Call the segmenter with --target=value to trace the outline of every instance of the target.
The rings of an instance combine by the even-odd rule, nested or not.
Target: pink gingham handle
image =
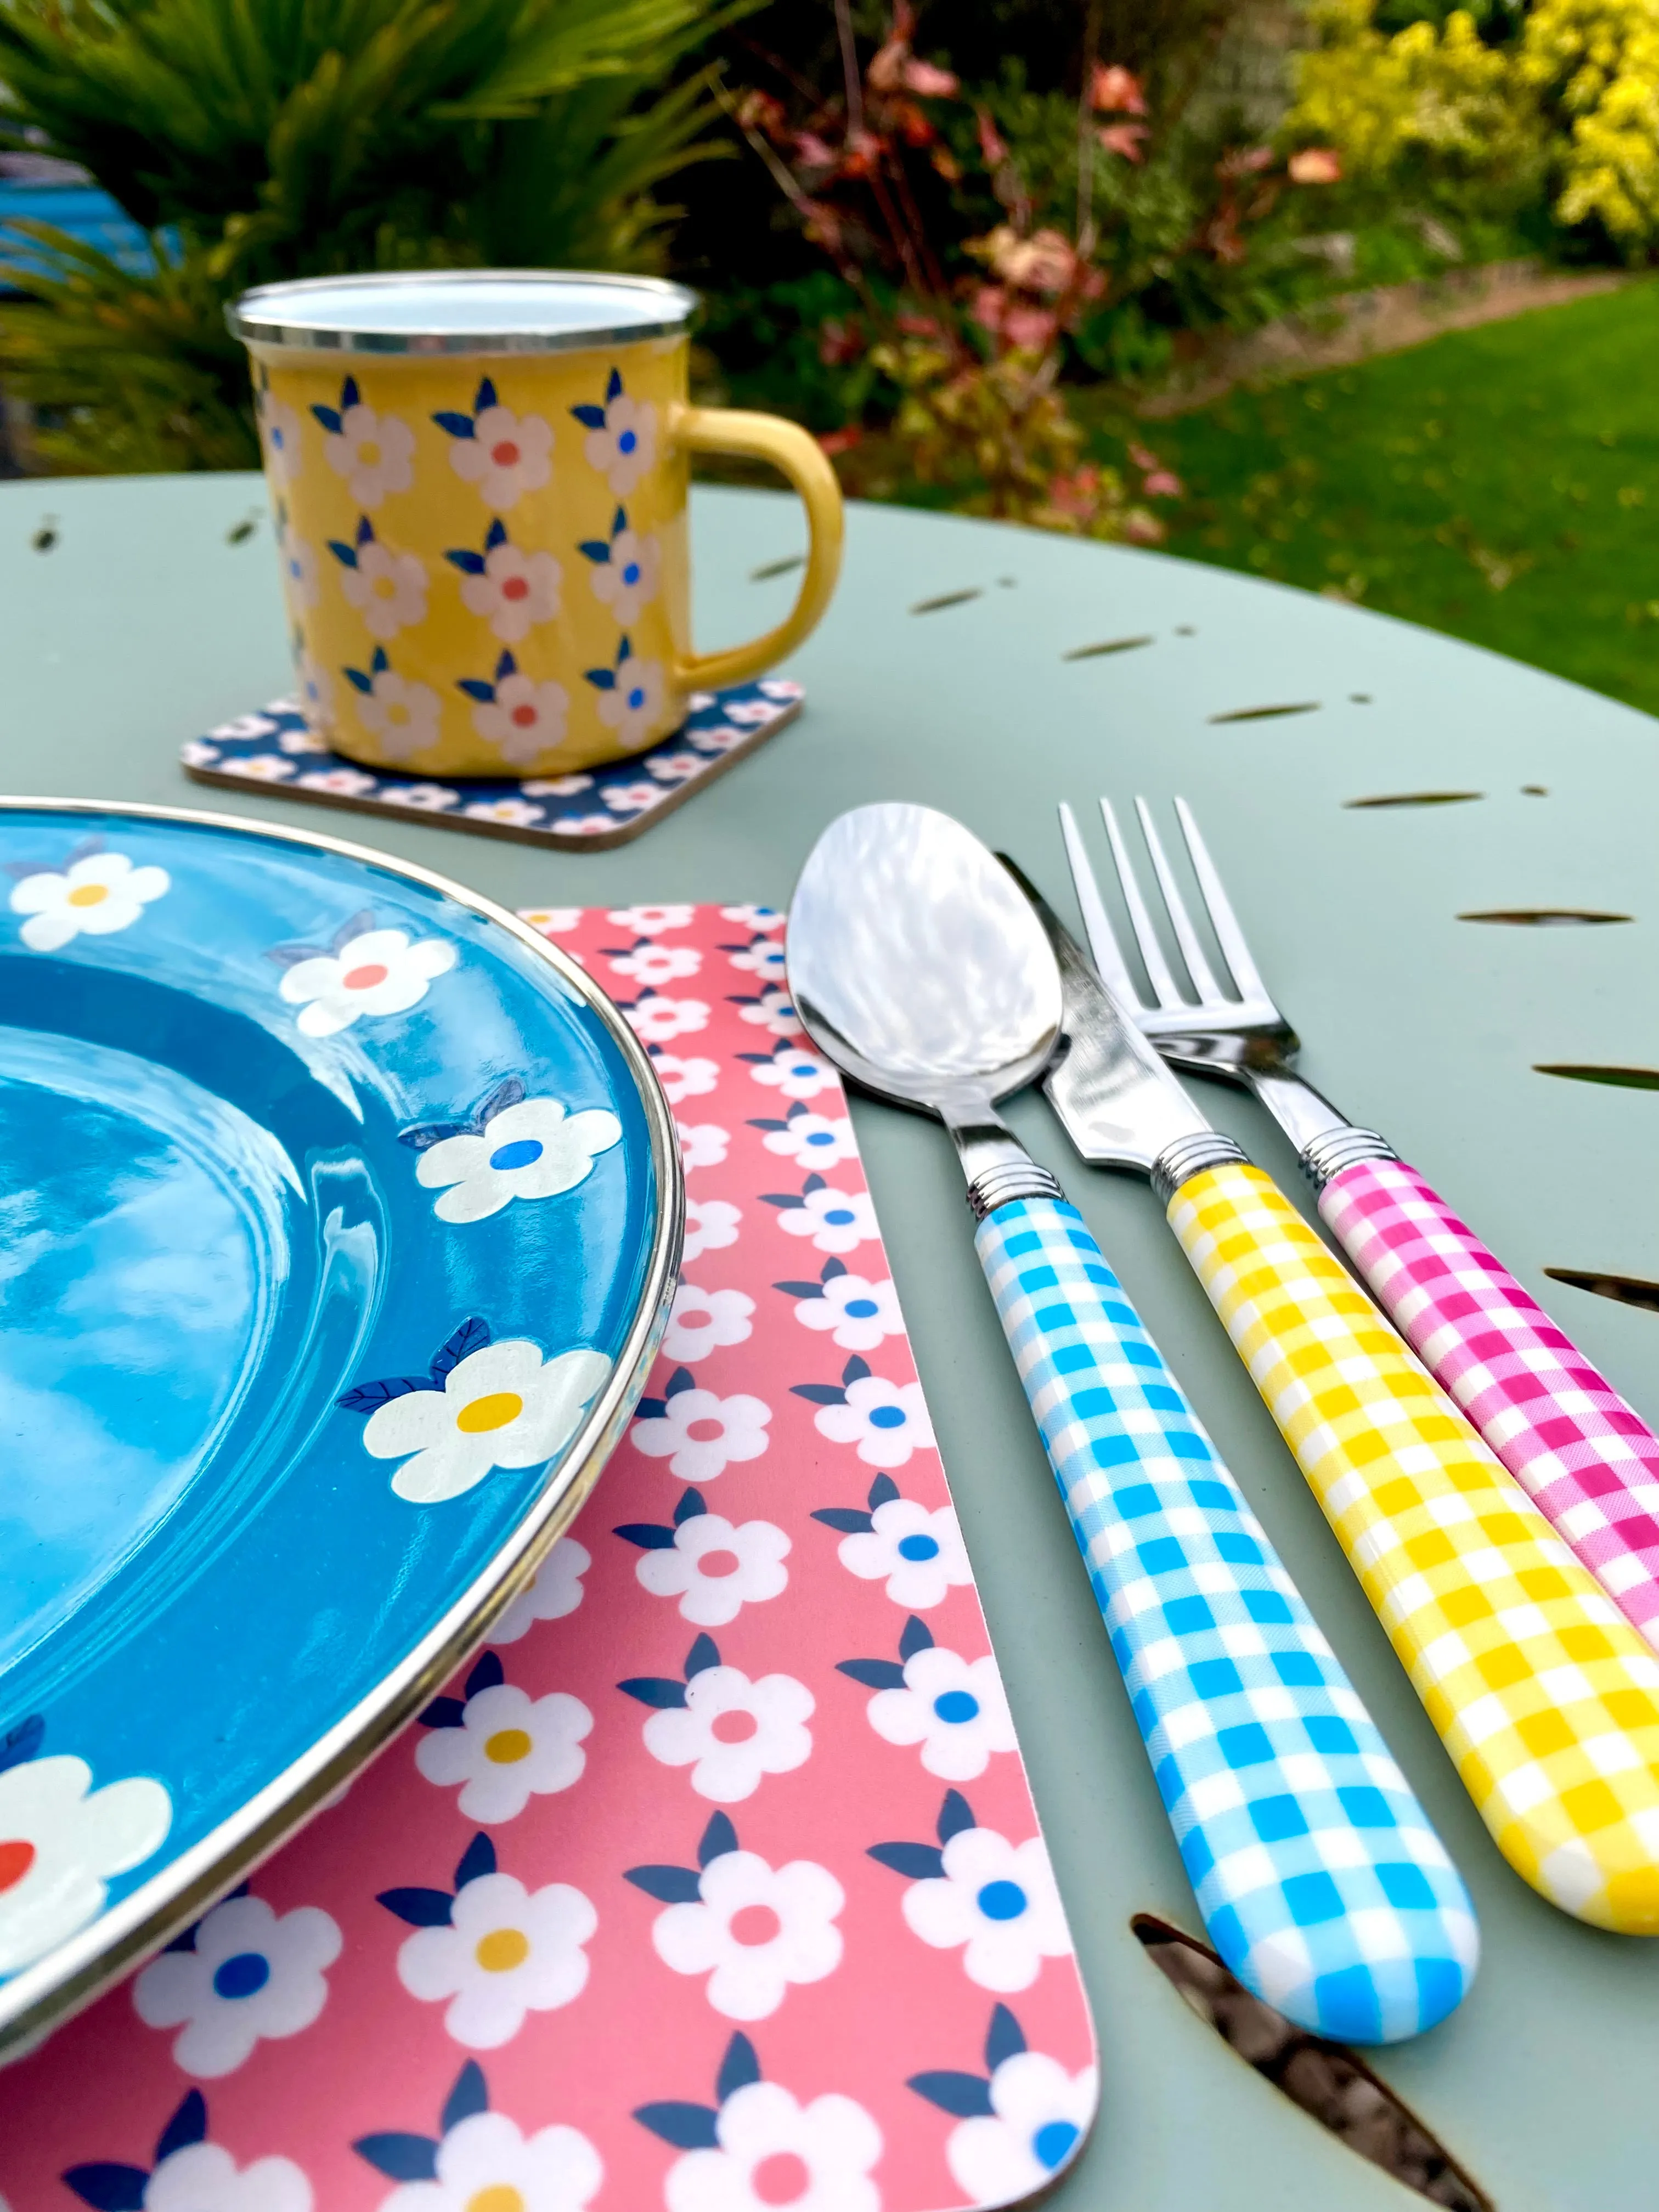
[[[1402,1335],[1632,1623],[1659,1648],[1659,1439],[1480,1240],[1414,1170],[1401,1161],[1370,1159],[1344,1168],[1326,1184],[1318,1200],[1321,1215]]]

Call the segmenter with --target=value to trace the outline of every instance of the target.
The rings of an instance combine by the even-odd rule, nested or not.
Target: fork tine
[[[1073,884],[1096,969],[1109,989],[1132,1010],[1142,1005],[1139,991],[1128,972],[1099,893],[1098,883],[1069,805],[1062,800],[1059,807],[1060,825]]]
[[[1246,938],[1191,811],[1184,799],[1177,796],[1173,803],[1214,934],[1242,999],[1273,1001],[1250,954]]]
[[[1102,796],[1099,804],[1125,903],[1152,988],[1160,1008],[1173,1009],[1186,1004],[1170,971],[1144,900],[1109,801]]]
[[[1227,1005],[1197,935],[1184,900],[1171,870],[1145,798],[1136,797],[1136,811],[1174,933],[1200,1004],[1210,1006]]]

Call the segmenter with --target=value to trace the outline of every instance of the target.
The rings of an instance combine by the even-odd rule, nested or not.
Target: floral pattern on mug
[[[618,743],[625,751],[636,750],[647,742],[653,725],[665,712],[666,692],[665,672],[659,662],[635,658],[629,639],[625,635],[620,640],[613,667],[586,670],[586,680],[600,693],[598,709],[601,720],[616,731]]]
[[[519,414],[500,404],[493,380],[486,375],[478,384],[471,412],[441,410],[431,418],[450,438],[449,458],[455,474],[476,486],[486,507],[508,512],[524,495],[546,486],[551,473],[552,428],[544,417]]]
[[[832,1873],[811,1861],[793,1861],[775,1869],[757,1854],[743,1849],[729,1816],[718,1811],[708,1820],[697,1850],[697,1868],[647,1864],[624,1869],[624,1879],[667,1907],[653,1922],[651,1939],[659,1957],[678,1974],[708,1977],[705,1990],[711,2008],[729,2019],[754,2022],[777,2012],[790,1986],[821,1982],[840,1966],[844,1944],[836,1921],[845,1905],[845,1892]]]
[[[589,433],[583,444],[587,465],[605,476],[613,496],[624,501],[655,465],[657,452],[657,410],[651,402],[632,400],[626,396],[621,371],[613,366],[608,377],[604,405],[582,404],[571,408],[571,413]]]
[[[283,584],[290,610],[296,614],[310,611],[316,606],[321,591],[319,564],[315,550],[286,524],[283,513],[279,509],[277,538]]]
[[[526,765],[562,741],[570,701],[567,690],[554,679],[538,682],[520,672],[511,650],[503,650],[496,663],[493,681],[473,678],[458,678],[458,688],[473,701],[472,722],[479,735],[499,750],[504,761],[514,765]]]
[[[258,393],[257,409],[265,469],[274,484],[286,486],[300,477],[303,465],[301,416],[290,404],[271,399],[267,391]]]
[[[362,402],[356,380],[349,374],[343,380],[338,407],[314,404],[310,410],[325,432],[324,452],[327,465],[345,481],[354,502],[361,508],[375,512],[390,495],[407,491],[413,484],[414,432],[409,424],[395,415],[383,414]]]
[[[423,563],[414,554],[396,552],[379,541],[368,516],[359,517],[353,544],[331,539],[327,549],[342,568],[341,587],[347,602],[360,613],[371,636],[384,641],[424,621],[427,611],[428,580]]]
[[[631,629],[643,607],[657,596],[660,561],[657,539],[652,532],[641,535],[629,527],[623,507],[616,507],[608,539],[583,540],[578,549],[590,563],[590,581],[596,597],[608,607],[621,629]]]
[[[437,693],[424,683],[402,677],[392,669],[383,647],[376,647],[368,672],[346,665],[342,672],[358,696],[356,709],[360,720],[392,760],[401,763],[434,743],[440,734],[441,708]]]
[[[456,1328],[435,1353],[425,1375],[394,1376],[356,1386],[336,1401],[342,1410],[366,1416],[364,1447],[374,1457],[403,1462],[391,1482],[394,1494],[411,1503],[430,1504],[462,1495],[497,1468],[522,1469],[550,1462],[565,1448],[611,1371],[607,1356],[580,1346],[547,1357],[528,1339],[493,1342],[488,1322],[474,1316]]]
[[[444,558],[461,572],[460,597],[468,611],[488,622],[495,636],[507,646],[520,643],[533,626],[556,617],[561,604],[562,568],[553,555],[544,550],[528,551],[510,543],[506,526],[497,516],[487,529],[482,552],[463,548],[447,550]]]

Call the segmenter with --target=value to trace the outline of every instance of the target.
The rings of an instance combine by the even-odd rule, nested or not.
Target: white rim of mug
[[[225,321],[233,335],[248,345],[316,352],[427,356],[491,354],[547,354],[614,346],[683,333],[701,302],[698,293],[664,279],[607,272],[538,269],[493,269],[374,273],[286,281],[255,288],[225,307]],[[655,319],[553,331],[390,331],[321,325],[291,318],[296,307],[302,319],[306,297],[349,287],[367,291],[389,293],[435,285],[467,288],[514,279],[563,289],[596,285],[633,292],[658,304],[661,312]]]

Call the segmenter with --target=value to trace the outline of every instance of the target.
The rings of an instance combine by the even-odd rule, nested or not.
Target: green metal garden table
[[[1659,1418],[1658,1316],[1546,1280],[1546,1267],[1659,1277],[1651,1096],[1534,1073],[1534,1064],[1659,1061],[1659,969],[1646,949],[1658,899],[1659,728],[1640,714],[1505,660],[1346,605],[1164,557],[898,509],[854,508],[845,575],[830,618],[789,668],[809,689],[802,720],[635,843],[604,854],[550,854],[399,821],[337,826],[516,905],[787,899],[817,832],[842,808],[884,798],[940,806],[1013,855],[1071,913],[1054,803],[1182,791],[1194,801],[1268,978],[1304,1036],[1310,1078],[1389,1138],[1449,1197],[1650,1422]],[[862,1101],[853,1109],[884,1236],[1096,2010],[1104,2070],[1099,2128],[1052,2201],[1065,2212],[1402,2212],[1414,2199],[1279,2097],[1187,2009],[1130,1932],[1138,1911],[1198,1930],[1196,1913],[1072,1538],[974,1256],[956,1163],[936,1127]],[[1500,1862],[1296,1468],[1143,1188],[1079,1166],[1040,1098],[1024,1097],[1009,1117],[1079,1204],[1260,1514],[1464,1872],[1483,1922],[1485,1960],[1474,1996],[1445,2026],[1375,2063],[1504,2212],[1644,2212],[1659,2203],[1659,1944],[1598,1934],[1551,1909]],[[288,689],[283,625],[263,484],[252,476],[11,484],[0,490],[0,785],[15,793],[213,805],[183,779],[178,743]],[[801,525],[786,496],[707,489],[694,509],[700,643],[754,634],[787,603]],[[1249,1100],[1206,1086],[1206,1108],[1292,1188],[1291,1158]],[[1482,927],[1460,914],[1532,907],[1615,910],[1629,927]],[[225,809],[317,830],[318,811],[272,792]],[[1481,793],[1462,804],[1353,808],[1350,800],[1431,790]]]

